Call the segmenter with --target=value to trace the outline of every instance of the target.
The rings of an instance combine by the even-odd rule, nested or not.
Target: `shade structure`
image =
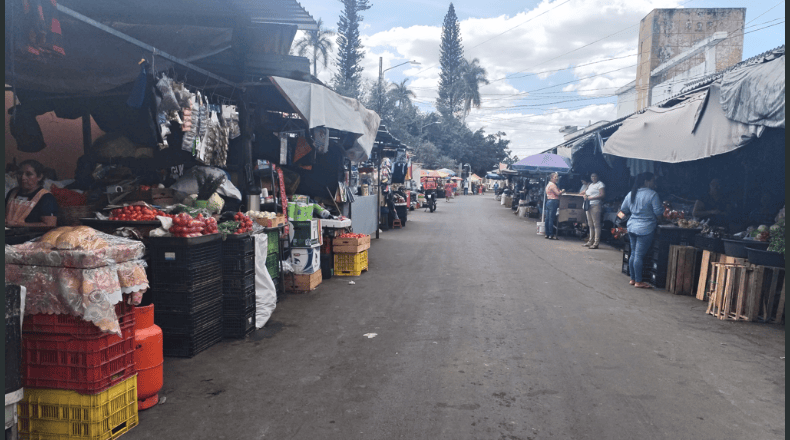
[[[482,179],[478,176],[476,174],[472,174],[469,178],[470,181],[481,181]]]
[[[448,175],[453,176],[457,175],[456,174],[454,171],[446,168],[444,168],[437,170],[437,171],[445,173]]]
[[[420,177],[441,177],[439,173],[435,170],[420,170]]]
[[[504,180],[507,178],[506,177],[499,174],[491,173],[487,173],[485,177],[486,179],[493,180]]]
[[[511,166],[513,170],[518,171],[539,172],[546,173],[557,172],[562,174],[570,172],[570,166],[563,157],[554,154],[546,153],[542,153],[527,157],[512,165]]]
[[[381,117],[373,111],[366,109],[359,101],[339,95],[325,86],[284,78],[271,76],[271,81],[280,92],[299,113],[308,124],[308,128],[325,127],[348,132],[359,136],[355,141],[353,146],[345,152],[351,160],[359,162],[369,159],[378,131]]]

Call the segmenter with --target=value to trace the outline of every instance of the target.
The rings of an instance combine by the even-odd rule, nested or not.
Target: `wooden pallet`
[[[697,274],[699,271],[700,251],[694,247],[688,246],[671,245],[670,248],[667,270],[666,290],[671,293],[678,295],[692,295],[696,286]]]
[[[715,287],[717,280],[717,271],[713,264],[717,263],[740,264],[746,264],[746,259],[730,257],[723,254],[705,250],[702,254],[696,293],[696,298],[703,301],[708,301]]]
[[[770,323],[778,323],[784,320],[784,269],[753,265],[736,258],[741,261],[734,263],[713,263],[713,282],[706,313],[713,315],[722,320],[732,320],[755,321]]]

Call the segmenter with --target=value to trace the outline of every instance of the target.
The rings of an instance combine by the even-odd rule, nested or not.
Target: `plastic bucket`
[[[538,227],[537,235],[545,235],[545,223],[543,222],[537,222],[537,229]]]

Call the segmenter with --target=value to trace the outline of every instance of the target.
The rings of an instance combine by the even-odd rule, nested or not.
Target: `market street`
[[[411,212],[405,229],[383,232],[370,249],[370,271],[357,278],[333,277],[311,294],[290,295],[278,304],[270,323],[244,341],[227,340],[191,359],[166,358],[162,404],[140,413],[140,424],[123,439],[596,439],[777,439],[785,437],[785,335],[783,326],[723,321],[705,314],[707,303],[657,290],[634,289],[620,272],[621,253],[609,247],[588,251],[578,239],[546,240],[535,234],[535,220],[518,219],[489,194],[440,201],[436,213]]]

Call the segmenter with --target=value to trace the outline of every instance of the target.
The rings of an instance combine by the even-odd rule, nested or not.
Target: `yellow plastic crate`
[[[139,423],[137,401],[137,374],[128,379],[100,393],[93,395],[83,395],[73,391],[53,389],[40,389],[24,388],[24,399],[18,404],[18,428],[20,440],[108,440],[117,438]]]
[[[338,276],[359,276],[364,271],[368,271],[368,251],[367,250],[354,254],[344,254],[338,253],[334,254],[334,274]]]

